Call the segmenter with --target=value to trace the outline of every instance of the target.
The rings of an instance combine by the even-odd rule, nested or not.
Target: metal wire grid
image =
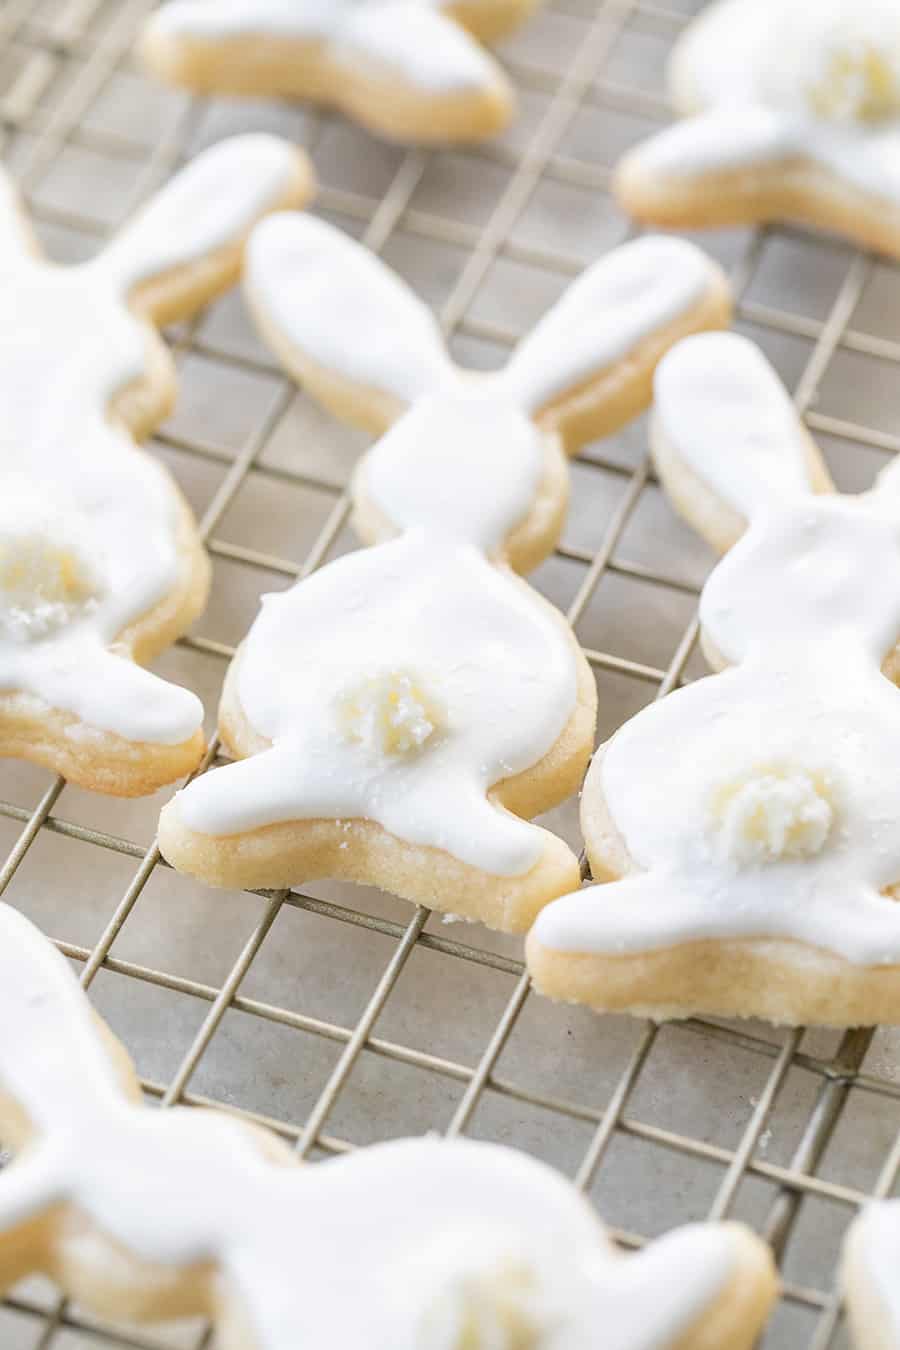
[[[651,1023],[642,1028],[604,1104],[541,1093],[504,1075],[498,1067],[531,994],[519,960],[427,930],[428,912],[419,909],[404,923],[300,892],[265,893],[263,910],[224,982],[217,986],[118,958],[114,947],[152,874],[164,865],[156,849],[78,823],[55,812],[65,785],[56,779],[32,808],[0,800],[0,816],[22,827],[0,871],[0,895],[6,891],[42,831],[132,859],[136,870],[94,946],[59,941],[60,950],[82,964],[81,981],[88,989],[101,969],[199,1000],[208,1011],[171,1079],[143,1084],[160,1105],[217,1103],[190,1086],[229,1009],[333,1042],[341,1049],[319,1096],[301,1123],[245,1112],[294,1142],[300,1155],[341,1152],[352,1145],[329,1132],[329,1122],[361,1056],[375,1056],[456,1082],[462,1090],[447,1132],[464,1133],[488,1095],[547,1111],[560,1121],[577,1121],[591,1132],[574,1180],[590,1189],[619,1137],[627,1137],[717,1170],[718,1181],[708,1214],[721,1219],[740,1209],[739,1192],[749,1178],[765,1182],[770,1199],[756,1223],[778,1253],[783,1253],[805,1202],[817,1199],[840,1208],[846,1223],[868,1197],[891,1194],[900,1171],[900,1137],[893,1142],[870,1190],[824,1178],[817,1171],[853,1093],[900,1104],[900,1084],[862,1068],[873,1033],[848,1031],[830,1054],[803,1052],[801,1030],[782,1036],[696,1018],[686,1026],[700,1043],[755,1056],[767,1067],[763,1084],[740,1136],[730,1148],[638,1118],[631,1106],[661,1031]],[[480,229],[416,209],[412,201],[430,157],[414,150],[402,156],[388,188],[378,199],[326,186],[318,205],[360,223],[365,243],[379,252],[398,231],[464,249],[466,259],[440,312],[445,331],[509,347],[515,336],[496,323],[475,320],[468,312],[493,264],[501,257],[563,277],[579,271],[582,261],[512,240],[514,228],[542,182],[603,190],[609,172],[564,153],[565,134],[583,106],[612,107],[661,121],[667,117],[664,98],[603,79],[609,55],[626,29],[675,38],[687,13],[638,0],[559,0],[550,10],[583,21],[584,37],[562,74],[526,63],[513,67],[519,85],[542,96],[542,113],[526,146],[491,145],[472,153],[507,172],[506,186]],[[69,145],[140,163],[134,198],[142,197],[180,162],[200,110],[189,104],[151,148],[84,122],[85,113],[113,77],[127,68],[133,35],[153,0],[7,1],[0,10],[0,40],[16,58],[0,102],[0,117],[11,156],[27,194]],[[294,393],[286,380],[279,398],[233,460],[215,446],[173,435],[159,440],[225,470],[200,524],[213,558],[291,580],[317,569],[335,548],[348,514],[348,499],[329,482],[261,463],[261,452]],[[344,1025],[241,994],[244,982],[281,910],[292,907],[390,939],[395,947],[359,1017]],[[417,947],[515,979],[513,991],[477,1062],[459,1062],[374,1034],[405,967]],[[804,338],[812,344],[794,398],[813,430],[874,450],[900,450],[900,437],[813,411],[816,393],[838,349],[897,364],[900,344],[850,326],[873,264],[863,256],[854,257],[826,316],[820,320],[749,300],[745,294],[770,231],[753,234],[732,272],[742,319],[770,332]],[[302,563],[226,541],[219,527],[251,470],[279,481],[309,483],[333,495],[333,505]],[[623,481],[623,489],[595,548],[561,547],[559,557],[584,569],[567,614],[576,625],[604,577],[613,576],[696,595],[696,586],[621,557],[618,546],[653,475],[645,456],[631,469],[593,449],[581,462]],[[84,1332],[89,1342],[156,1348],[155,1335],[100,1327],[61,1300],[52,1305],[17,1290],[6,1306],[35,1324],[35,1347],[62,1347],[72,1332]],[[613,650],[586,649],[602,685],[608,673],[646,684],[661,697],[683,678],[697,635],[692,619],[663,667],[633,660]],[[766,1129],[789,1074],[799,1067],[817,1084],[798,1141],[786,1165],[763,1157]],[[804,1343],[816,1350],[839,1344],[840,1307],[832,1284],[787,1283],[784,1303],[806,1311]],[[211,354],[228,369],[259,369],[254,359],[212,349],[194,323],[175,335],[179,350]],[[38,221],[100,236],[103,228],[78,210],[37,207]],[[233,648],[213,637],[193,636],[183,646],[224,663]],[[313,152],[328,120],[316,118],[309,138]],[[618,1228],[623,1244],[639,1246],[641,1235]],[[63,83],[63,95],[47,106],[47,95]],[[189,1342],[199,1347],[209,1340],[204,1329]],[[766,1344],[799,1344],[773,1335]]]

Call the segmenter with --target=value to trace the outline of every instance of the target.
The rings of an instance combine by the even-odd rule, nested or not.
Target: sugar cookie
[[[851,1226],[844,1241],[841,1272],[841,1280],[855,1350],[900,1350],[900,1285],[897,1274],[900,1263],[900,1202],[896,1200],[869,1205]]]
[[[640,712],[615,735],[590,769],[582,800],[582,823],[594,877],[609,884],[565,897],[542,913],[529,940],[528,962],[538,989],[555,997],[666,1017],[701,1011],[842,1026],[900,1021],[900,794],[893,765],[900,752],[900,692],[880,671],[896,669],[894,647],[900,632],[900,477],[896,460],[880,477],[874,490],[855,498],[833,494],[822,461],[770,366],[752,344],[732,334],[690,338],[667,355],[657,374],[653,445],[658,471],[674,503],[713,544],[724,548],[742,536],[703,588],[700,609],[704,646],[719,674],[695,682]]]
[[[219,886],[290,886],[326,875],[374,883],[412,900],[508,931],[524,931],[544,903],[579,882],[577,860],[561,840],[522,821],[561,802],[579,788],[593,742],[597,695],[590,670],[563,618],[507,570],[533,566],[556,544],[566,510],[567,474],[563,450],[631,416],[649,394],[652,364],[677,335],[726,318],[729,292],[720,271],[691,245],[646,239],[621,250],[584,275],[496,376],[463,373],[450,360],[434,318],[401,281],[358,244],[313,218],[280,214],[273,229],[258,229],[248,251],[248,294],[265,337],[316,398],[345,418],[386,434],[362,460],[354,477],[355,520],[364,540],[388,540],[269,601],[231,669],[219,713],[223,741],[244,762],[200,779],[163,810],[160,846],[172,865]]]
[[[423,143],[480,140],[502,130],[511,119],[516,105],[512,87],[498,63],[479,44],[503,36],[529,16],[539,0],[171,0],[150,18],[143,37],[142,54],[147,67],[162,79],[200,91],[244,95],[285,95],[336,107],[374,132],[394,140]]]
[[[0,176],[0,269],[3,273],[0,380],[3,410],[0,438],[0,755],[26,757],[94,790],[128,796],[150,792],[193,769],[203,753],[202,709],[196,697],[138,666],[172,643],[202,610],[208,589],[208,565],[188,507],[163,466],[135,445],[167,415],[176,389],[172,363],[155,327],[196,309],[235,279],[248,229],[267,211],[307,199],[312,184],[305,156],[273,137],[247,136],[223,143],[194,160],[91,262],[63,268],[40,258],[14,187]]]
[[[900,257],[900,11],[893,0],[720,0],[693,22],[675,48],[669,71],[676,109],[687,118],[626,155],[615,177],[615,190],[622,204],[637,218],[657,224],[687,227],[784,220],[804,222],[838,231],[861,244]]]
[[[63,957],[18,913],[0,904],[0,1132],[17,1157],[0,1175],[0,1289],[42,1272],[98,1317],[144,1321],[199,1315],[213,1319],[228,1350],[289,1350],[326,1345],[357,1350],[592,1350],[601,1341],[606,1350],[749,1350],[775,1296],[775,1276],[769,1250],[739,1224],[697,1224],[676,1230],[634,1255],[620,1255],[584,1198],[546,1165],[501,1146],[464,1140],[411,1139],[382,1144],[313,1166],[299,1167],[280,1139],[234,1116],[183,1107],[146,1109],[128,1056],[96,1016]]]
[[[433,314],[383,262],[342,232],[310,216],[283,212],[258,227],[247,250],[246,291],[263,336],[310,393],[340,418],[384,436],[359,464],[352,487],[356,530],[368,544],[381,541],[412,525],[445,525],[520,571],[531,570],[558,543],[569,499],[564,453],[616,430],[650,403],[653,368],[664,351],[687,333],[727,324],[731,306],[727,282],[719,267],[688,242],[664,238],[644,238],[613,251],[581,275],[495,375],[462,370],[451,360]]]
[[[519,818],[535,816],[578,791],[593,741],[597,697],[594,678],[565,620],[550,604],[505,568],[491,566],[474,546],[441,531],[416,529],[394,541],[340,558],[283,594],[269,597],[228,673],[220,711],[221,738],[240,762],[204,775],[175,796],[161,814],[159,840],[164,857],[180,870],[219,886],[276,887],[328,876],[375,884],[406,898],[508,931],[524,931],[545,901],[578,884],[578,861],[561,839]]]

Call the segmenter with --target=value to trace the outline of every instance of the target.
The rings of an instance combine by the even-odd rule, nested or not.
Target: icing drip
[[[177,586],[184,568],[182,508],[165,471],[139,450],[111,409],[115,396],[145,376],[150,333],[127,303],[133,286],[196,260],[239,238],[269,203],[281,199],[296,167],[294,151],[273,138],[250,136],[223,143],[191,163],[92,263],[63,268],[42,260],[29,249],[16,196],[5,178],[0,187],[0,424],[0,477],[4,486],[0,510],[0,691],[35,696],[97,728],[134,740],[176,745],[192,737],[202,721],[202,707],[194,695],[162,681],[110,650],[124,630],[155,607]]]
[[[686,340],[663,360],[657,384],[657,427],[695,474],[749,518],[750,528],[712,574],[701,596],[700,614],[704,635],[733,668],[688,686],[644,710],[617,733],[590,774],[585,794],[600,790],[635,869],[620,882],[554,903],[539,916],[535,932],[545,946],[568,951],[630,952],[704,939],[785,938],[826,949],[859,965],[900,963],[900,907],[886,892],[900,880],[900,791],[893,765],[900,752],[900,692],[881,675],[881,664],[900,634],[900,523],[892,474],[859,498],[798,494],[800,434],[782,437],[785,400],[775,375],[746,340],[725,334]],[[708,390],[708,415],[698,404],[701,383]],[[725,411],[731,406],[734,434],[726,430]]]
[[[900,12],[892,0],[815,0],[721,0],[690,27],[676,50],[672,78],[683,103],[702,111],[638,147],[632,162],[644,171],[679,176],[771,163],[798,156],[808,158],[864,191],[900,203]]]
[[[438,531],[412,530],[394,542],[343,557],[283,594],[267,598],[238,659],[237,688],[241,709],[253,728],[273,743],[272,749],[195,780],[177,796],[180,816],[190,829],[222,836],[285,820],[370,818],[409,843],[432,846],[497,875],[522,875],[536,863],[542,847],[540,830],[488,803],[491,786],[536,764],[558,739],[576,704],[577,676],[573,645],[561,621],[523,584],[495,568],[474,548]]]
[[[175,1270],[210,1262],[218,1269],[210,1293],[227,1332],[231,1317],[250,1330],[255,1350],[287,1350],[324,1345],[382,1350],[594,1350],[663,1350],[679,1340],[721,1295],[740,1267],[733,1229],[707,1224],[681,1229],[627,1258],[617,1253],[583,1196],[545,1165],[498,1145],[435,1138],[388,1143],[296,1170],[266,1160],[259,1133],[236,1118],[178,1107],[159,1112],[126,1099],[88,1002],[64,959],[23,916],[0,904],[0,1027],[16,1030],[0,1037],[0,1093],[16,1102],[35,1131],[21,1157],[0,1175],[0,1232],[5,1235],[62,1204],[77,1212],[81,1239],[74,1244],[63,1217],[58,1228],[63,1270],[86,1268],[95,1285],[112,1280],[108,1242],[136,1258]]]

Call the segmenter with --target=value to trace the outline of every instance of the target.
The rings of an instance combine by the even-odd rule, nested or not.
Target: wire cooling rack
[[[846,1344],[833,1282],[840,1239],[860,1203],[895,1192],[900,1161],[900,1040],[889,1032],[808,1033],[700,1019],[665,1028],[551,1005],[528,992],[518,941],[453,926],[374,891],[324,884],[303,893],[213,893],[165,868],[152,842],[162,796],[133,804],[92,797],[28,765],[0,762],[0,892],[52,935],[136,1060],[150,1101],[221,1104],[270,1125],[310,1158],[427,1128],[503,1141],[544,1157],[584,1187],[627,1247],[692,1218],[741,1216],[774,1244],[786,1283],[765,1347],[819,1350]],[[131,63],[133,37],[152,0],[6,0],[0,6],[0,111],[5,158],[23,186],[48,249],[62,259],[84,258],[182,159],[230,131],[269,127],[308,145],[324,185],[316,207],[381,253],[433,302],[455,351],[473,365],[494,366],[583,265],[627,236],[628,226],[608,196],[609,170],[621,151],[667,119],[661,76],[666,54],[698,0],[554,0],[502,52],[523,95],[520,122],[497,144],[433,155],[384,147],[343,122],[274,103],[199,102],[147,82]],[[158,667],[197,690],[213,711],[227,660],[255,614],[260,592],[281,588],[351,546],[345,483],[363,439],[316,412],[257,341],[234,294],[171,335],[182,378],[179,410],[153,443],[194,503],[214,562],[215,586],[207,615]],[[900,443],[900,270],[808,233],[784,230],[712,232],[702,242],[729,267],[739,299],[739,326],[765,346],[825,449],[840,487],[859,490]],[[566,542],[533,579],[571,618],[598,678],[603,737],[642,705],[703,670],[694,650],[696,598],[712,557],[665,505],[647,462],[640,423],[578,457]],[[0,1337],[8,1350],[206,1346],[209,1331],[196,1323],[163,1329],[105,1327],[34,1279],[0,1307]],[[577,845],[576,808],[570,802],[549,823]]]

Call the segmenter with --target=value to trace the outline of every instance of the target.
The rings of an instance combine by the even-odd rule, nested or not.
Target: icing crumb
[[[544,1328],[536,1310],[537,1283],[534,1272],[525,1264],[510,1259],[489,1272],[467,1271],[456,1276],[428,1308],[422,1326],[421,1350],[539,1350]]]
[[[99,580],[85,549],[73,535],[67,518],[44,509],[31,499],[20,500],[13,495],[4,500],[4,520],[0,522],[0,627],[9,637],[21,642],[39,640],[95,609],[99,595]]]
[[[337,700],[337,720],[344,739],[361,744],[373,752],[393,756],[411,755],[422,749],[440,727],[442,720],[436,703],[413,675],[400,669],[368,678],[351,690],[340,695]]]
[[[812,857],[823,848],[833,824],[834,810],[822,779],[803,770],[767,770],[757,772],[740,782],[719,791],[713,803],[713,817],[720,850],[726,859],[741,867],[784,859]]]

